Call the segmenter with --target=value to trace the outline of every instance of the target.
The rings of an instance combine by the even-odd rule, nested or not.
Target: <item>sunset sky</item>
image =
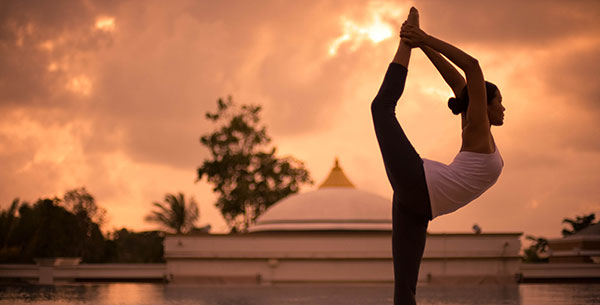
[[[183,192],[197,200],[202,215],[198,225],[211,224],[215,233],[228,231],[214,203],[216,197],[207,181],[196,182],[196,169],[208,155],[198,138],[216,128],[204,118],[204,112],[216,110],[216,99],[230,95],[235,102],[263,105],[262,120],[281,156],[290,155],[305,162],[316,185],[303,187],[301,193],[313,190],[324,180],[337,156],[344,171],[359,189],[392,198],[375,138],[369,108],[397,46],[399,28],[412,4],[420,10],[421,26],[426,32],[458,46],[479,60],[486,78],[499,86],[506,109],[505,125],[492,130],[506,165],[496,185],[465,208],[432,221],[429,232],[469,232],[475,222],[486,232],[515,231],[550,237],[560,236],[562,218],[595,212],[600,219],[600,1],[199,1],[192,0],[160,1],[5,1],[0,2],[0,205],[4,209],[16,196],[30,203],[43,196],[62,196],[66,190],[84,186],[108,212],[104,230],[123,227],[138,230],[157,228],[143,221],[153,201],[160,201],[166,193]],[[396,113],[420,156],[449,163],[460,149],[460,121],[445,105],[452,92],[419,49],[413,51],[406,88]]]

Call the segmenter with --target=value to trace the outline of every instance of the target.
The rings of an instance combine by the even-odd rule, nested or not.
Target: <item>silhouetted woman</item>
[[[393,221],[392,242],[395,284],[394,291],[394,304],[416,304],[415,297],[418,273],[424,249],[428,222],[437,216],[453,212],[478,197],[496,182],[502,170],[503,162],[491,133],[491,125],[502,125],[504,108],[501,103],[501,95],[495,85],[484,81],[484,76],[477,60],[454,46],[428,35],[419,28],[418,11],[412,7],[407,20],[402,26],[400,43],[393,61],[389,66],[379,91],[371,105],[374,126],[388,178],[394,191],[393,202]],[[420,47],[436,67],[455,94],[456,98],[451,98],[448,104],[454,114],[462,114],[462,144],[459,152],[451,164],[447,165],[420,157],[411,144],[394,115],[396,104],[403,91],[412,47]],[[442,57],[440,53],[464,71],[466,80]]]

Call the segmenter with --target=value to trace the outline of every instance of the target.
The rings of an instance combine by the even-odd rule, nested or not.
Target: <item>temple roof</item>
[[[328,176],[325,180],[318,188],[335,187],[343,187],[356,188],[347,177],[342,169],[339,165],[339,161],[336,157],[334,166]]]

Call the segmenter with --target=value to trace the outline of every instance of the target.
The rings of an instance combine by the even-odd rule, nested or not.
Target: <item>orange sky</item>
[[[430,232],[469,231],[475,222],[485,231],[517,231],[550,237],[560,235],[562,218],[594,212],[600,217],[600,77],[600,2],[594,1],[275,1],[11,1],[0,4],[0,206],[5,207],[16,197],[30,202],[42,196],[62,196],[65,190],[85,186],[108,211],[107,230],[124,226],[137,230],[155,228],[143,221],[153,201],[161,200],[165,193],[181,191],[199,201],[201,216],[200,225],[210,223],[217,233],[227,229],[214,205],[215,196],[206,182],[195,183],[196,169],[208,154],[199,143],[199,137],[213,128],[204,118],[204,112],[214,110],[216,98],[232,95],[236,102],[263,104],[263,120],[281,155],[292,155],[305,163],[317,184],[301,189],[310,192],[326,177],[336,155],[353,183],[363,190],[391,197],[371,123],[369,107],[396,48],[398,30],[411,4],[420,9],[422,27],[430,34],[453,43],[480,60],[486,78],[499,86],[506,109],[505,126],[492,129],[506,165],[498,183],[478,200],[455,213],[438,218],[430,224]],[[413,143],[422,156],[449,163],[460,147],[460,122],[445,106],[451,92],[421,51],[414,50],[406,89],[396,113]]]

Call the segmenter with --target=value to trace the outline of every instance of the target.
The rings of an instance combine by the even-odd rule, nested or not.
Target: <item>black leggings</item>
[[[377,139],[379,144],[387,175],[394,192],[392,212],[393,225],[392,234],[392,245],[395,283],[394,290],[394,305],[416,304],[415,296],[419,269],[425,245],[428,223],[432,218],[429,196],[426,183],[422,160],[406,136],[395,116],[395,108],[398,100],[402,94],[406,80],[407,70],[404,66],[392,62],[388,68],[382,85],[371,106],[372,115]]]

